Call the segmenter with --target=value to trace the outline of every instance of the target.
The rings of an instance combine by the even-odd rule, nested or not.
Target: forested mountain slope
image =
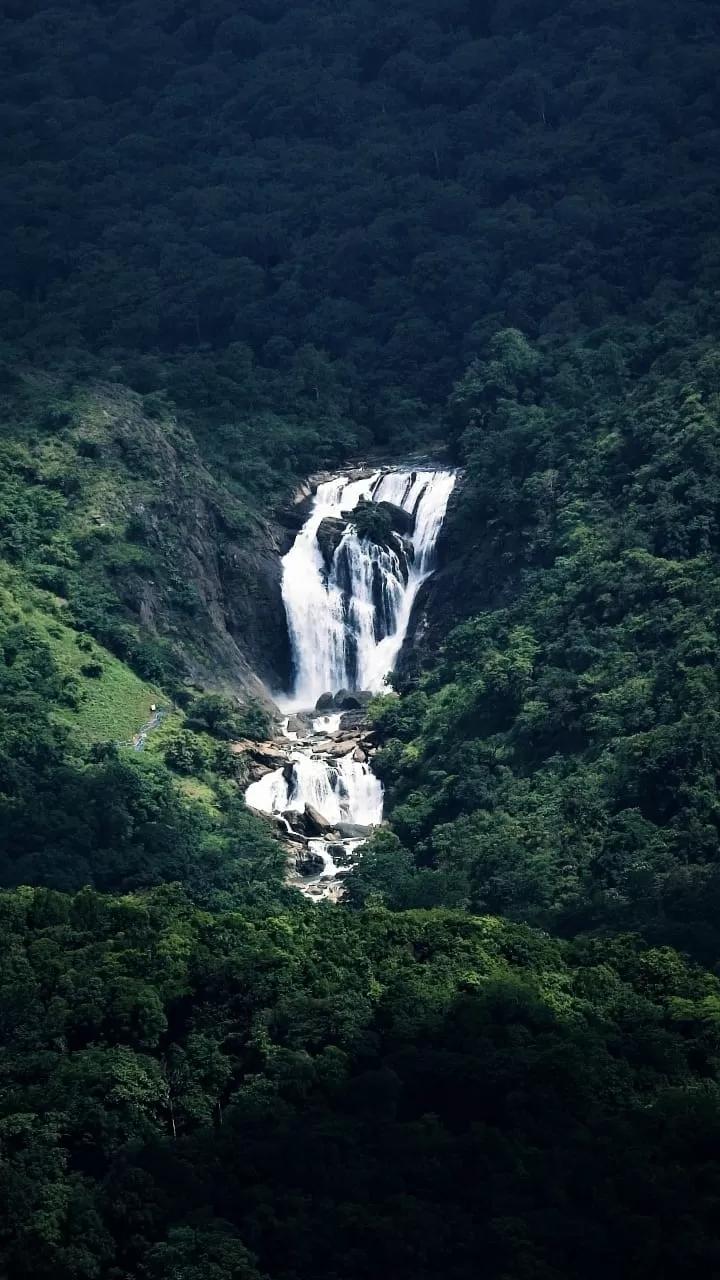
[[[720,692],[718,686],[720,379],[717,228],[720,35],[717,6],[705,0],[235,0],[9,0],[0,19],[0,1079],[0,1273],[9,1280],[461,1280],[483,1274],[496,1280],[703,1280],[718,1273]],[[277,612],[277,518],[307,473],[369,455],[396,458],[427,449],[461,466],[437,579],[430,585],[392,697],[373,707],[389,819],[350,878],[345,906],[312,908],[283,884],[286,854],[241,801],[245,775],[230,740],[268,734],[267,706],[255,681],[287,675],[287,640]],[[146,738],[136,734],[154,706],[165,716]]]
[[[720,958],[717,924],[720,738],[718,654],[720,350],[711,338],[681,332],[673,322],[656,328],[645,374],[630,372],[637,332],[627,329],[627,346],[609,337],[599,347],[571,343],[554,359],[513,331],[502,332],[457,387],[449,407],[449,428],[457,432],[468,469],[443,573],[426,606],[435,614],[434,638],[450,618],[465,615],[422,675],[409,662],[402,685],[409,696],[377,710],[385,750],[376,765],[388,784],[393,837],[378,836],[376,860],[366,857],[355,879],[356,901],[382,889],[393,906],[445,904],[494,911],[563,931],[628,928],[685,948],[715,966]]]
[[[119,899],[84,891],[73,899],[38,889],[0,897],[3,933],[3,1184],[7,1273],[25,1277],[161,1277],[165,1280],[291,1280],[304,1275],[371,1279],[380,1270],[401,1280],[467,1279],[478,1270],[497,1277],[605,1277],[609,1267],[624,1280],[713,1274],[720,1260],[716,1229],[719,981],[666,950],[648,951],[631,938],[569,946],[522,927],[445,912],[352,912],[308,905],[280,912],[211,915],[194,910],[178,889]]]
[[[176,0],[84,4],[35,2],[4,7],[1,68],[3,185],[0,195],[0,297],[6,341],[43,361],[58,359],[74,370],[107,372],[144,393],[164,388],[211,431],[213,454],[245,484],[269,492],[276,470],[304,471],[369,437],[407,446],[430,424],[456,378],[496,330],[509,324],[551,343],[632,314],[652,326],[672,308],[712,296],[717,284],[717,12],[710,0],[527,0],[315,0],[307,4],[284,0],[206,0],[194,8]]]

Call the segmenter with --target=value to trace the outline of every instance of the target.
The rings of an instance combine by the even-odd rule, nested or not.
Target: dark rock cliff
[[[270,701],[273,694],[290,686],[291,656],[281,592],[281,561],[287,530],[251,511],[242,499],[207,469],[192,433],[173,419],[158,421],[144,415],[141,398],[113,387],[99,387],[92,394],[93,429],[101,454],[104,489],[87,514],[88,519],[117,532],[118,542],[130,540],[143,548],[143,561],[120,575],[113,584],[125,611],[143,633],[172,643],[191,682],[240,696]]]

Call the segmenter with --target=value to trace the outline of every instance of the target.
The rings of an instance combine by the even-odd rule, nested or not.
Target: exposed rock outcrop
[[[324,861],[321,855],[308,850],[295,860],[295,868],[299,875],[306,877],[320,874],[324,867]]]
[[[361,696],[347,689],[341,689],[334,695],[333,704],[336,710],[358,710],[362,708],[363,704]]]
[[[289,685],[292,662],[280,587],[279,526],[248,514],[247,508],[206,467],[189,428],[169,415],[158,418],[145,415],[142,397],[112,384],[99,384],[91,389],[93,440],[103,456],[133,474],[133,486],[105,486],[102,497],[88,515],[102,526],[132,528],[132,538],[146,549],[146,567],[139,561],[118,578],[118,596],[130,619],[152,635],[172,643],[186,667],[187,679],[197,686],[257,699],[272,707],[269,690]]]
[[[286,753],[271,743],[261,743],[246,739],[239,739],[229,744],[230,753],[237,755],[246,755],[269,771],[284,767],[287,761]]]
[[[333,517],[327,517],[321,521],[317,531],[316,539],[321,552],[326,569],[330,571],[335,553],[347,529],[347,522],[341,519]]]
[[[385,501],[376,503],[378,510],[387,512],[390,519],[392,529],[398,533],[405,537],[410,537],[413,531],[415,522],[414,514],[392,503]]]
[[[334,696],[334,705],[336,709],[342,710],[348,712],[357,712],[361,711],[368,706],[375,696],[372,692],[365,690],[360,690],[352,691],[345,689],[341,689]]]
[[[310,804],[306,804],[304,813],[306,824],[311,830],[311,834],[322,836],[333,830],[333,823],[324,816],[320,811]]]

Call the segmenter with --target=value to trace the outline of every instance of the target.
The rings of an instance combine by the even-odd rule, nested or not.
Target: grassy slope
[[[209,475],[190,432],[175,420],[165,405],[113,384],[83,388],[62,386],[61,380],[17,375],[0,390],[0,574],[12,606],[47,639],[65,671],[76,676],[87,694],[77,724],[86,740],[129,737],[147,718],[150,703],[164,700],[160,689],[180,689],[183,677],[222,682],[229,689],[241,689],[249,673],[224,624],[222,586],[217,578],[219,549],[228,544],[251,562],[259,526],[243,500]],[[241,563],[237,591],[250,595],[257,586]],[[79,670],[91,660],[103,667],[101,679],[89,680]],[[77,631],[93,638],[86,650],[78,647]]]
[[[48,646],[59,668],[78,682],[81,705],[77,709],[59,708],[52,713],[58,720],[72,727],[79,741],[84,744],[102,741],[128,742],[149,717],[151,704],[165,704],[168,699],[158,685],[141,679],[124,663],[95,641],[82,636],[61,619],[66,607],[46,593],[28,591],[21,579],[12,586],[0,586],[0,608],[30,626]],[[99,677],[85,675],[81,668],[96,664],[103,669]],[[78,645],[78,639],[84,642],[82,649]]]

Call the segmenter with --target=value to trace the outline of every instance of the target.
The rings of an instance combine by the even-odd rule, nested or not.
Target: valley
[[[720,561],[720,30],[717,0],[7,0],[0,18],[0,1269],[1,1280],[613,1280],[709,1280],[720,1275]]]

